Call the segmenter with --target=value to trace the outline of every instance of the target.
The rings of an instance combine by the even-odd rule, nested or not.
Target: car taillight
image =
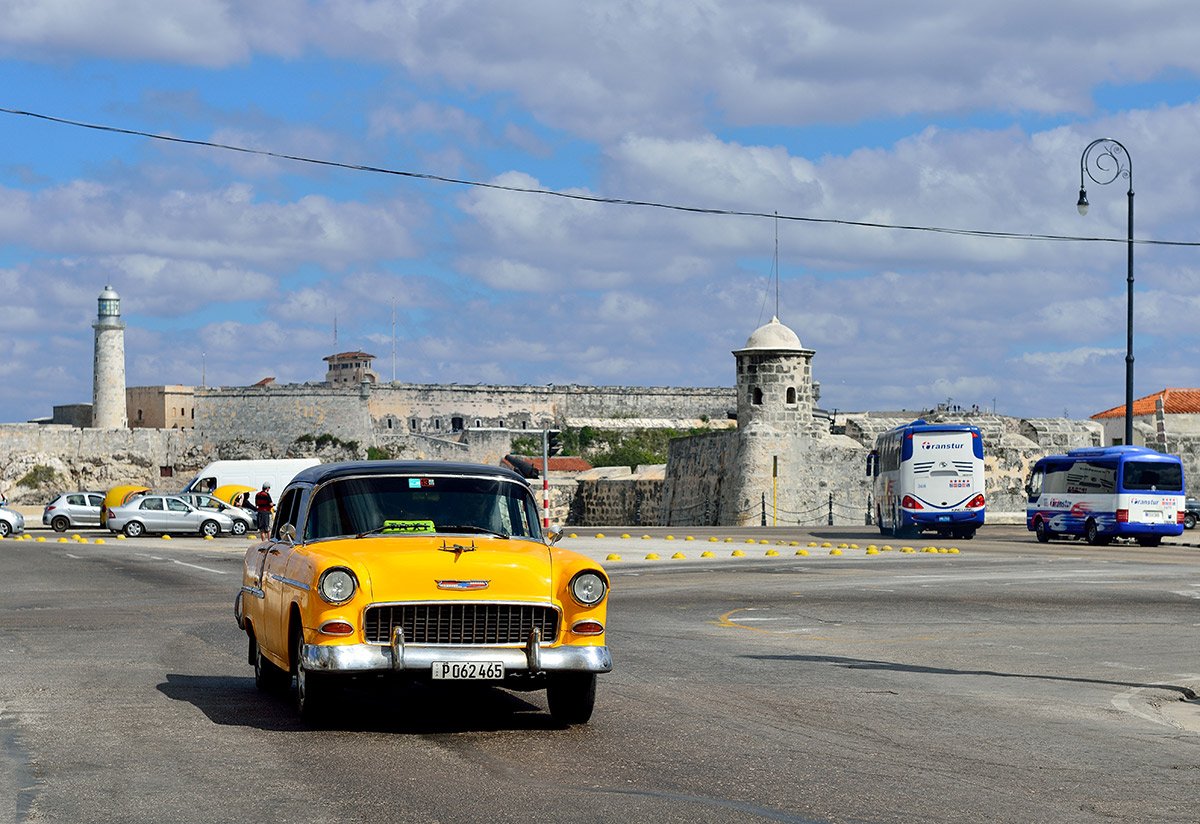
[[[901,503],[901,507],[905,509],[910,509],[919,510],[924,508],[916,499],[909,495],[905,495],[902,499]]]
[[[45,511],[48,512],[52,511],[56,508],[53,504],[45,506]]]
[[[967,503],[967,508],[980,508],[985,506],[985,498],[982,493],[978,494]]]
[[[1129,523],[1129,511],[1126,509],[1118,509],[1116,512],[1116,518],[1117,522],[1122,523]]]

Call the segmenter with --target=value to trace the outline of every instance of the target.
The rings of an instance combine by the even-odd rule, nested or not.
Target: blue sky
[[[915,2],[898,6],[765,0],[619,3],[477,2],[126,0],[0,0],[0,107],[113,127],[358,165],[581,195],[820,219],[1123,239],[1126,214],[1125,182],[1089,186],[1090,215],[1076,214],[1080,153],[1097,136],[1118,138],[1133,155],[1138,239],[1200,241],[1194,146],[1200,126],[1200,19],[1189,4]],[[129,384],[248,385],[270,375],[283,382],[321,381],[324,355],[359,348],[375,353],[381,378],[413,382],[732,386],[734,350],[775,311],[773,252],[779,232],[780,316],[811,349],[823,407],[842,410],[921,409],[948,400],[1019,416],[1086,415],[1124,403],[1125,244],[1007,240],[602,204],[334,168],[73,127],[0,113],[0,381],[0,422],[45,417],[55,404],[91,401],[91,327],[99,291],[110,282],[123,297]],[[1136,395],[1200,383],[1200,248],[1139,245],[1135,252]]]

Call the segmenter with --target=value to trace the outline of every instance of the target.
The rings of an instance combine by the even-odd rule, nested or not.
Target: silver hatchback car
[[[76,491],[61,494],[45,506],[42,517],[42,523],[61,533],[73,527],[99,527],[101,510],[104,498],[104,492],[91,492]]]
[[[122,532],[129,537],[137,537],[146,533],[192,533],[215,537],[223,533],[232,533],[235,524],[228,515],[217,511],[197,509],[179,497],[148,494],[110,510],[106,524],[107,528],[115,532]]]

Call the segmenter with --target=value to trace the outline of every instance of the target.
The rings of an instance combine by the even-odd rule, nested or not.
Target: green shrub
[[[43,465],[36,465],[23,477],[18,481],[16,485],[34,489],[51,486],[55,486],[60,483],[58,473],[52,467]]]

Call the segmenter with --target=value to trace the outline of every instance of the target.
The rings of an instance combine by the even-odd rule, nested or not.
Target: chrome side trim
[[[311,591],[312,587],[308,584],[273,573],[270,576],[271,579],[289,586],[300,589],[306,592]]]
[[[525,648],[476,647],[472,648],[405,646],[395,655],[390,647],[362,644],[338,645],[323,645],[305,644],[302,650],[300,664],[305,670],[330,673],[399,672],[429,673],[434,661],[468,662],[477,661],[487,662],[499,661],[504,664],[506,672],[536,672],[529,668],[529,660]],[[539,672],[608,672],[612,670],[612,659],[607,646],[562,646],[549,648],[539,648]]]

